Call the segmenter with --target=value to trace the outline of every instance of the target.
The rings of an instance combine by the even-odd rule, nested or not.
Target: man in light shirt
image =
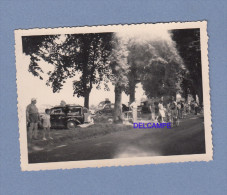
[[[38,111],[38,107],[37,109],[36,104],[37,100],[34,98],[31,99],[31,104],[28,105],[26,111],[26,115],[27,121],[29,124],[29,132],[28,130],[29,136],[29,138],[31,141],[34,133],[34,139],[37,139],[38,127],[38,123],[40,120],[39,114]]]
[[[138,107],[137,102],[136,100],[130,104],[130,107],[132,111],[133,119],[133,123],[137,122],[137,105]]]

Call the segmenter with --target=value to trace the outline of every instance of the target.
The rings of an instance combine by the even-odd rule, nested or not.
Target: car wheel
[[[76,127],[76,123],[73,121],[68,121],[67,124],[67,128],[70,129],[75,129]]]

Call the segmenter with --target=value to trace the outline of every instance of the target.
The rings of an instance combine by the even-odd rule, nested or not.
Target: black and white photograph
[[[213,153],[212,148],[210,97],[208,57],[208,47],[207,24],[204,20],[198,22],[114,25],[102,26],[54,28],[15,30],[15,50],[17,74],[18,114],[20,138],[21,166],[22,171],[37,170],[60,169],[112,166],[122,166],[195,161],[211,161]]]

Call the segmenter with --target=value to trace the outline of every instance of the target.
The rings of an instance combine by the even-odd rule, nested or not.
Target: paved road
[[[203,116],[196,116],[188,119],[183,119],[179,127],[177,127],[170,129],[134,129],[126,131],[117,132],[96,138],[89,139],[79,142],[62,143],[54,148],[41,151],[37,151],[29,154],[29,163],[53,162],[66,161],[91,160],[100,159],[108,159],[128,157],[150,156],[169,155],[194,154],[205,153],[205,145]]]

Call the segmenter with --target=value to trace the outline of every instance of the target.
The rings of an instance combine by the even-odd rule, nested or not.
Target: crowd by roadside
[[[172,99],[164,102],[162,97],[159,101],[152,99],[149,100],[147,106],[150,114],[149,120],[163,123],[164,122],[174,122],[174,120],[186,118],[189,115],[196,115],[203,110],[196,101],[187,102],[183,100],[178,101],[177,102],[173,96]],[[26,114],[28,126],[28,142],[32,142],[32,140],[42,139],[43,141],[50,140],[54,139],[53,134],[51,133],[50,110],[46,109],[44,114],[40,115],[37,107],[36,106],[37,100],[34,98],[31,99],[31,104],[27,105]],[[130,104],[128,113],[132,114],[131,115],[131,122],[137,122],[140,117],[141,119],[141,113],[143,109],[140,110],[136,100]],[[41,132],[38,137],[38,127],[39,125],[43,127]]]
[[[132,122],[136,122],[142,118],[143,118],[145,112],[146,114],[150,112],[150,116],[148,120],[159,122],[172,122],[175,120],[177,120],[185,118],[190,115],[196,115],[200,112],[202,112],[203,108],[199,105],[197,101],[193,100],[189,102],[188,102],[184,100],[178,100],[177,102],[173,96],[170,100],[164,102],[162,96],[159,100],[152,98],[146,101],[146,108],[143,104],[142,108],[138,109],[139,107],[136,100],[129,106],[131,114],[132,114]]]

